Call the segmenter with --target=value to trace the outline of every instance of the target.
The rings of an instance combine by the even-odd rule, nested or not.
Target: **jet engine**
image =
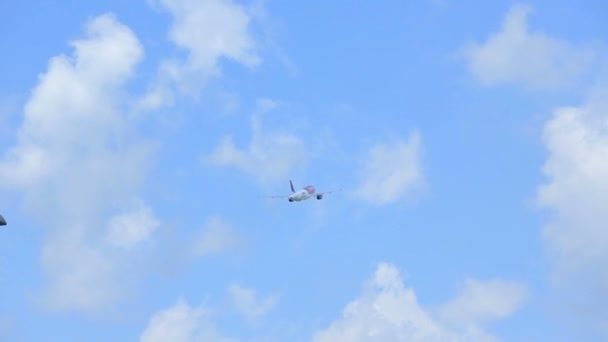
[[[324,195],[320,194],[315,197],[319,200],[320,200],[324,197],[322,196]]]
[[[288,199],[289,202],[293,202],[294,200],[291,198]]]

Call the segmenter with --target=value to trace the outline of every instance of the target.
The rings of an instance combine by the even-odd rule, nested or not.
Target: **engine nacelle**
[[[320,200],[324,197],[322,196],[324,195],[320,194],[316,196],[317,200]]]
[[[293,202],[294,200],[291,198],[288,199],[289,202]]]

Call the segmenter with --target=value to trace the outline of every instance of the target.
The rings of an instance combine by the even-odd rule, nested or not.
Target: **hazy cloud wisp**
[[[202,159],[206,163],[219,166],[234,166],[254,177],[257,181],[264,183],[277,180],[285,179],[294,168],[303,167],[309,162],[310,154],[303,140],[294,134],[277,131],[270,131],[262,126],[262,118],[270,113],[276,106],[274,101],[264,99],[258,101],[256,112],[252,115],[251,120],[252,138],[247,148],[241,149],[235,145],[230,135],[225,136],[213,152]]]
[[[413,132],[407,141],[399,140],[388,143],[380,143],[371,147],[362,163],[359,173],[360,183],[355,192],[356,197],[364,201],[379,205],[389,204],[397,201],[418,189],[424,184],[421,156],[421,135],[417,132]]]

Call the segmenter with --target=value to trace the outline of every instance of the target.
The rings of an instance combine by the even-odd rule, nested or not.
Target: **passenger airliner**
[[[274,198],[288,198],[288,202],[298,202],[306,200],[315,196],[317,200],[321,200],[325,194],[336,192],[342,190],[340,189],[317,193],[314,186],[310,185],[306,186],[300,190],[296,191],[293,184],[290,179],[290,186],[292,193],[291,195],[271,196],[269,197]]]

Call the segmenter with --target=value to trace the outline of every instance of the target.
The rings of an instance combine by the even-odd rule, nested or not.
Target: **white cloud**
[[[418,132],[413,132],[407,141],[397,141],[387,144],[377,144],[370,149],[359,173],[360,183],[354,194],[362,200],[379,205],[393,203],[420,187],[424,182],[424,177],[422,172],[420,155],[421,149],[421,139]]]
[[[92,311],[109,307],[124,294],[126,279],[134,271],[127,269],[131,261],[118,260],[104,238],[107,227],[98,223],[104,222],[114,209],[136,196],[153,152],[153,145],[138,139],[132,123],[126,119],[124,113],[125,102],[124,85],[131,77],[144,52],[137,38],[129,28],[119,22],[111,15],[102,15],[87,22],[85,37],[70,43],[74,48],[73,56],[57,56],[51,59],[46,73],[42,74],[25,107],[24,120],[18,132],[16,145],[9,150],[0,162],[0,187],[22,191],[29,211],[50,231],[50,238],[43,242],[42,265],[50,281],[44,302],[54,309]],[[136,238],[131,236],[130,245],[135,243]]]
[[[525,287],[515,283],[498,280],[483,282],[473,279],[465,279],[464,285],[461,294],[442,307],[439,311],[442,320],[466,325],[473,325],[482,323],[487,320],[503,318],[508,316],[515,312],[527,295],[527,291]]]
[[[549,181],[540,187],[538,193],[538,201],[541,206],[552,210],[554,217],[544,228],[543,237],[550,252],[557,279],[556,284],[563,289],[569,288],[573,295],[563,295],[559,297],[565,302],[573,300],[580,301],[576,306],[583,306],[591,318],[584,319],[597,321],[605,327],[608,322],[608,295],[608,248],[608,212],[605,207],[608,202],[608,103],[607,99],[608,88],[604,88],[595,93],[583,106],[558,108],[544,127],[543,140],[550,154],[542,169]]]
[[[161,223],[154,215],[151,209],[140,202],[137,208],[133,211],[111,217],[109,224],[109,229],[107,237],[110,244],[117,247],[130,248],[143,241],[147,240],[154,231],[159,228]]]
[[[470,70],[485,84],[515,84],[531,90],[559,90],[584,85],[584,77],[588,75],[595,77],[596,84],[583,106],[556,108],[552,117],[544,126],[543,139],[549,155],[543,167],[547,182],[538,189],[537,200],[540,206],[551,210],[553,216],[543,229],[542,235],[553,267],[553,283],[557,290],[554,304],[569,314],[575,313],[586,326],[585,331],[596,330],[608,337],[608,294],[608,230],[608,215],[605,209],[608,201],[608,89],[606,85],[605,65],[601,64],[603,50],[575,46],[568,42],[529,30],[527,20],[531,10],[529,6],[515,5],[504,19],[502,30],[491,37],[483,44],[469,47],[468,52]]]
[[[141,342],[167,341],[184,342],[212,341],[225,342],[236,342],[236,339],[226,337],[218,331],[213,319],[211,310],[203,306],[192,307],[186,300],[180,298],[175,305],[167,309],[156,312],[149,321],[148,325],[140,337]],[[275,307],[278,300],[278,296],[270,296],[262,299],[255,291],[233,283],[228,289],[232,304],[237,312],[250,319],[258,319]]]
[[[113,16],[106,15],[95,18],[86,27],[87,38],[70,43],[75,49],[74,57],[57,56],[50,61],[48,71],[40,77],[40,82],[35,89],[25,108],[25,120],[18,134],[18,144],[9,151],[0,165],[0,178],[4,187],[24,188],[37,186],[37,182],[43,181],[64,171],[66,164],[78,162],[92,152],[100,152],[99,158],[109,157],[107,145],[120,137],[124,124],[120,112],[116,110],[117,94],[118,88],[133,74],[133,69],[143,56],[143,51],[137,39],[127,27],[117,22]]]
[[[255,44],[248,29],[250,17],[243,7],[229,0],[160,0],[170,11],[175,18],[175,22],[170,33],[171,40],[178,45],[190,51],[189,62],[194,68],[206,70],[214,67],[219,56],[229,58],[249,66],[253,66],[259,63],[259,58],[255,53]]]
[[[256,44],[250,31],[251,16],[246,9],[230,0],[155,0],[154,2],[170,12],[174,19],[169,35],[171,41],[179,47],[187,51],[188,55],[186,61],[167,60],[162,63],[159,70],[159,80],[144,97],[140,105],[145,109],[153,109],[169,104],[174,100],[173,87],[185,94],[196,95],[208,79],[221,73],[218,65],[221,58],[227,58],[248,67],[253,67],[259,64],[261,60],[256,53]]]
[[[150,320],[147,327],[140,337],[140,342],[153,342],[157,341],[162,342],[168,341],[175,342],[190,342],[206,341],[229,342],[234,340],[221,336],[210,319],[209,315],[209,311],[202,307],[191,307],[184,299],[179,299],[175,305],[168,309],[157,312]]]
[[[231,299],[233,305],[238,312],[250,319],[257,319],[262,317],[265,315],[277,305],[279,297],[275,295],[262,298],[257,294],[255,290],[243,287],[237,284],[233,284],[228,288]]]
[[[237,246],[242,243],[242,238],[235,232],[231,226],[220,218],[214,216],[209,218],[207,222],[200,232],[198,236],[195,238],[192,251],[193,255],[198,257],[222,252],[226,250]]]
[[[575,48],[566,42],[551,37],[539,32],[530,32],[527,26],[527,20],[532,8],[524,5],[514,5],[507,14],[504,19],[501,30],[490,37],[482,44],[471,44],[464,49],[468,61],[470,71],[485,85],[512,84],[520,85],[531,90],[557,90],[578,85],[581,78],[589,69],[595,58],[593,51]]]
[[[235,146],[231,136],[225,136],[221,141],[218,147],[209,155],[202,159],[209,164],[221,166],[234,166],[251,175],[262,183],[286,178],[294,168],[301,168],[307,164],[309,157],[309,153],[303,141],[298,137],[289,133],[269,132],[262,126],[261,117],[277,106],[272,100],[258,100],[258,110],[251,116],[252,138],[247,149],[241,149]]]
[[[342,318],[332,323],[326,330],[316,333],[313,338],[314,342],[333,341],[384,341],[493,341],[498,340],[484,331],[481,325],[486,319],[503,317],[513,313],[522,301],[525,291],[520,285],[493,281],[487,283],[471,280],[466,283],[463,293],[454,300],[438,310],[442,314],[434,314],[432,310],[426,309],[419,304],[413,289],[406,288],[397,269],[389,264],[380,264],[362,296],[347,304]],[[453,314],[459,311],[465,312],[465,322],[459,322]],[[506,293],[507,294],[506,298],[501,298]]]

